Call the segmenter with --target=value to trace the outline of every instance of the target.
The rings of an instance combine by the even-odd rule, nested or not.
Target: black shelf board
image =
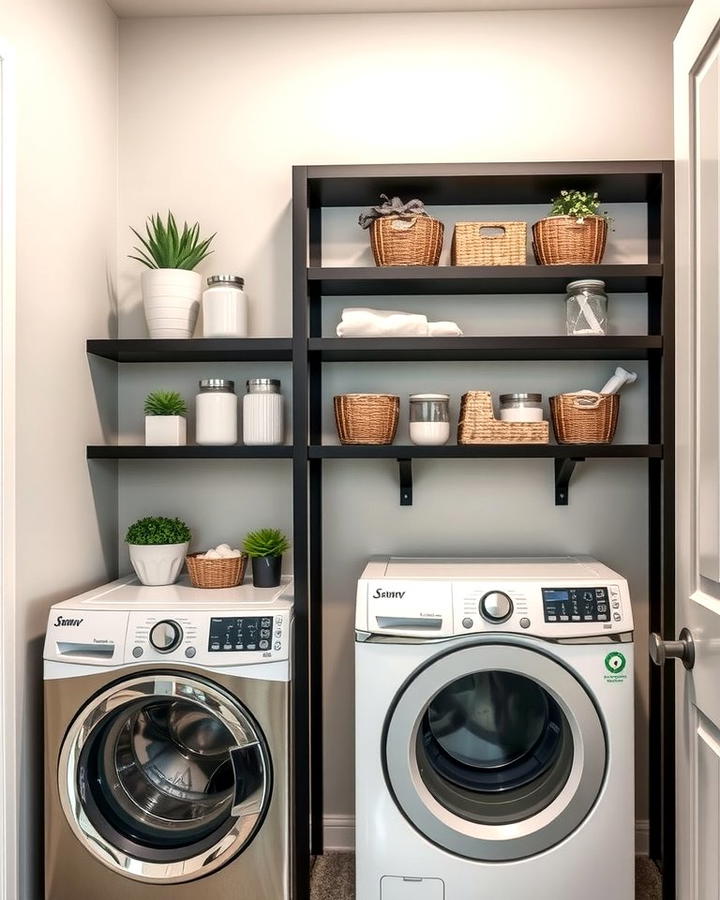
[[[496,444],[490,445],[448,445],[436,446],[390,445],[373,446],[367,445],[312,445],[308,449],[310,459],[389,459],[438,458],[541,458],[570,459],[607,458],[661,458],[663,454],[662,444],[583,444],[563,445],[539,444]]]
[[[266,459],[293,458],[293,447],[288,445],[256,446],[233,445],[229,446],[200,446],[196,445],[174,446],[111,445],[89,445],[87,449],[87,459],[94,459]]]
[[[243,338],[234,339],[194,338],[185,340],[161,339],[107,339],[87,341],[87,353],[122,363],[175,362],[239,362],[292,361],[292,340],[288,338]]]
[[[662,264],[639,264],[634,265],[560,266],[539,266],[535,265],[487,267],[426,266],[374,267],[312,267],[308,269],[309,288],[318,290],[321,296],[364,296],[376,294],[399,295],[466,294],[565,294],[567,283],[579,279],[591,278],[603,280],[609,292],[647,292],[650,281],[663,277]]]
[[[480,360],[576,360],[617,359],[640,360],[662,351],[663,343],[662,336],[566,336],[512,337],[469,336],[442,338],[311,338],[308,343],[310,352],[316,354],[325,362],[366,361],[429,361],[442,360],[457,361]]]
[[[307,169],[310,206],[350,206],[365,207],[377,201],[381,193],[409,198],[421,197],[426,205],[549,204],[551,198],[568,186],[570,177],[573,189],[598,191],[603,202],[646,202],[652,197],[667,162],[644,161],[512,163],[477,164],[314,166]]]

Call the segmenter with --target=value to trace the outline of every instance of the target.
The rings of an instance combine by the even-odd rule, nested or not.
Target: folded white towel
[[[338,337],[420,336],[463,335],[456,323],[450,322],[429,323],[425,315],[391,310],[379,310],[368,308],[345,308],[342,314],[342,319],[336,330]]]

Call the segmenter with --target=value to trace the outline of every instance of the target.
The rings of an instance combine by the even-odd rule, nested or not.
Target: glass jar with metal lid
[[[409,433],[410,441],[416,445],[443,445],[449,440],[450,434],[449,405],[449,394],[429,394],[414,394],[409,396]]]
[[[280,392],[281,384],[280,380],[267,378],[255,378],[247,381],[247,392],[243,399],[243,440],[246,445],[279,445],[284,443],[284,429],[283,398]]]
[[[199,381],[200,392],[196,397],[196,443],[200,445],[232,445],[237,443],[238,435],[237,410],[237,398],[234,391],[234,381],[230,380],[212,378]]]
[[[566,334],[571,335],[606,335],[608,330],[607,306],[608,300],[605,290],[605,284],[602,280],[588,279],[574,281],[567,285],[566,312]]]
[[[512,393],[500,395],[500,420],[511,422],[542,422],[544,417],[542,403],[542,394],[536,393]]]
[[[203,293],[203,337],[212,338],[246,337],[248,332],[248,319],[247,300],[243,290],[244,286],[244,278],[234,275],[212,275],[207,280],[207,288]]]

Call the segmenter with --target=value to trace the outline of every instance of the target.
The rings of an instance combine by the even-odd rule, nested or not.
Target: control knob
[[[501,591],[492,591],[485,594],[480,600],[479,609],[480,613],[487,622],[494,623],[501,623],[505,621],[512,615],[513,609],[513,604],[511,598],[505,593]]]
[[[165,653],[170,652],[178,647],[181,642],[183,634],[181,626],[177,622],[170,620],[160,620],[151,628],[149,637],[151,645],[158,651]]]

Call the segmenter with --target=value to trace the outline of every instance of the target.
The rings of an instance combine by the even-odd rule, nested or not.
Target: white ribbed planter
[[[183,566],[189,547],[189,542],[165,545],[128,545],[131,564],[142,584],[150,586],[168,585],[174,583],[177,579]]]
[[[202,287],[202,279],[200,274],[194,271],[175,269],[148,269],[143,272],[141,277],[143,301],[148,329],[151,338],[187,339],[192,337],[198,317]]]
[[[184,416],[145,416],[145,446],[182,446],[187,444],[187,424]]]

